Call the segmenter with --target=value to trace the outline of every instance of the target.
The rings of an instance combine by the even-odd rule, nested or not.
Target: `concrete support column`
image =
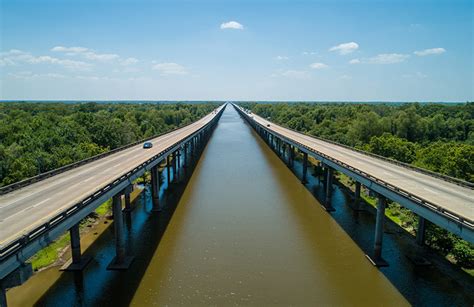
[[[72,262],[73,264],[77,264],[81,262],[81,252],[80,239],[79,224],[76,224],[69,230],[70,234],[71,251],[72,255]]]
[[[79,223],[70,228],[69,232],[70,234],[70,239],[72,259],[64,264],[64,266],[59,270],[64,271],[82,271],[87,265],[90,261],[92,257],[82,257],[81,251]]]
[[[188,156],[187,158],[188,152],[188,143],[185,143],[183,149],[184,156],[183,157],[183,168],[187,168],[188,166]]]
[[[171,175],[170,168],[171,167],[170,160],[170,156],[169,154],[166,158],[166,162],[167,176],[167,185],[169,189],[169,187],[171,182],[170,175]]]
[[[177,151],[173,152],[172,157],[172,163],[173,177],[173,181],[176,182],[177,178],[177,152],[175,152]]]
[[[131,211],[131,200],[130,193],[125,193],[124,197],[125,199],[125,211]]]
[[[416,240],[417,244],[422,245],[424,245],[425,239],[425,229],[426,225],[425,222],[425,218],[419,216],[418,227],[416,235]]]
[[[181,160],[181,156],[182,154],[181,149],[178,149],[177,154],[177,160],[176,162],[177,166],[176,170],[177,174],[177,178],[176,176],[177,181],[179,181],[180,174]]]
[[[301,181],[303,184],[307,183],[307,173],[308,159],[308,155],[305,151],[303,154],[303,172]]]
[[[161,211],[159,200],[159,189],[160,191],[159,184],[159,174],[158,165],[155,166],[151,168],[151,176],[152,204],[152,211],[157,211],[155,212]]]
[[[1,279],[0,282],[0,307],[7,307],[6,289],[5,288],[3,285]]]
[[[335,209],[333,208],[331,203],[332,199],[332,185],[333,173],[333,169],[327,166],[326,167],[326,210],[329,211],[334,211]]]
[[[386,203],[386,199],[383,195],[378,195],[378,199],[376,217],[375,233],[374,242],[374,246],[373,257],[367,256],[373,265],[380,267],[383,266],[388,266],[388,264],[382,257],[382,253],[383,233],[385,213]]]
[[[360,201],[361,183],[357,181],[355,185],[354,203],[354,209],[358,210],[359,208]]]
[[[120,193],[113,196],[112,206],[114,219],[114,230],[116,246],[116,255],[112,261],[107,268],[109,270],[123,270],[128,268],[133,260],[133,257],[126,255],[125,239],[123,217],[122,212],[121,197]]]

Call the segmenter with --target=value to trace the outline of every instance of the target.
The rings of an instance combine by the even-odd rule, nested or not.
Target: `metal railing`
[[[156,160],[166,155],[171,150],[184,141],[182,139],[169,146],[161,152],[135,167],[112,182],[105,185],[92,194],[85,197],[85,199],[64,210],[46,222],[23,235],[19,238],[7,243],[5,246],[0,246],[0,261],[2,261],[15,253],[23,247],[70,217],[89,204],[100,197],[105,193],[129,178],[134,174]],[[186,139],[198,134],[202,131],[209,127],[212,127],[216,124],[225,108],[224,106],[212,120],[202,127],[183,139]]]
[[[432,203],[422,198],[397,187],[385,181],[352,166],[330,156],[308,146],[282,135],[270,129],[250,118],[248,114],[237,106],[238,111],[253,125],[255,125],[271,134],[275,135],[282,139],[295,144],[314,154],[352,171],[353,172],[390,190],[393,192],[409,199],[417,204],[446,217],[447,218],[470,229],[474,229],[474,221],[470,219],[463,217],[458,214]],[[376,155],[374,157],[379,158]],[[353,148],[348,147],[349,149]],[[338,145],[337,143],[333,143]]]

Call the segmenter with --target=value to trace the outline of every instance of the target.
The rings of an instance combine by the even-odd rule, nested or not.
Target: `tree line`
[[[217,107],[218,103],[200,103],[192,104],[180,103],[160,104],[144,103],[140,104],[126,103],[35,103],[22,102],[18,103],[0,103],[0,186],[7,185],[74,162],[117,148],[121,146],[171,130],[186,124],[194,122]]]

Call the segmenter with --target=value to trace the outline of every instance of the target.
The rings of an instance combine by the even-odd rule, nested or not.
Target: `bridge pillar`
[[[325,209],[328,211],[335,211],[335,210],[331,203],[332,197],[332,185],[333,173],[333,169],[328,166],[326,166],[326,204]]]
[[[307,175],[308,159],[308,155],[305,151],[303,154],[303,172],[302,176],[301,183],[306,184],[307,182]]]
[[[173,182],[176,182],[177,180],[177,153],[175,150],[172,155],[172,164],[173,178]]]
[[[112,206],[114,221],[114,229],[116,245],[116,255],[106,269],[111,270],[124,270],[128,268],[133,260],[133,256],[127,256],[126,253],[124,227],[122,211],[121,200],[121,193],[119,193],[113,196]]]
[[[0,307],[7,307],[6,289],[5,288],[2,281],[0,279]]]
[[[171,180],[170,177],[171,174],[170,169],[171,165],[170,160],[170,156],[169,154],[166,158],[166,162],[167,176],[167,187],[169,188]]]
[[[152,211],[158,212],[161,211],[159,199],[159,189],[160,191],[159,184],[159,174],[158,165],[157,165],[153,167],[152,167],[151,171],[152,199]]]
[[[419,216],[418,226],[416,236],[416,241],[418,245],[424,245],[425,239],[425,226],[426,228],[425,218]]]
[[[360,198],[361,187],[361,183],[357,181],[356,181],[355,185],[354,200],[354,208],[355,210],[359,210]]]
[[[183,149],[183,154],[184,152],[183,159],[183,167],[185,170],[188,166],[188,157],[187,159],[188,151],[188,143],[185,143]]]
[[[375,233],[374,242],[374,247],[373,256],[371,257],[367,255],[366,256],[373,265],[379,267],[388,266],[388,264],[382,257],[382,253],[383,233],[385,213],[386,203],[386,198],[379,194],[378,197],[376,217]]]
[[[124,191],[125,207],[123,211],[128,212],[132,211],[133,209],[131,206],[131,202],[130,195],[133,190],[133,185],[129,185]]]
[[[69,232],[70,234],[70,239],[72,259],[64,264],[64,266],[59,270],[64,271],[81,271],[85,268],[92,258],[90,257],[82,257],[81,251],[80,238],[80,234],[79,223],[70,228]]]

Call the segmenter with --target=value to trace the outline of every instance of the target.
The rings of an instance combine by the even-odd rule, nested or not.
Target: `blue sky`
[[[300,100],[325,101],[474,101],[474,96],[474,23],[473,1],[328,1],[97,1],[47,0],[39,1],[1,0],[0,99],[141,100]]]

